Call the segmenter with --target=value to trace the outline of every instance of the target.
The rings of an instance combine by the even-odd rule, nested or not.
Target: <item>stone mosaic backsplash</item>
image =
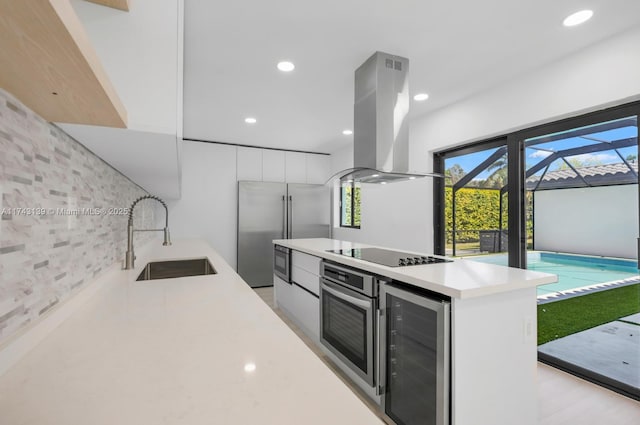
[[[10,94],[0,89],[0,212],[0,344],[24,326],[37,320],[49,310],[116,262],[122,262],[126,249],[128,208],[135,199],[147,193],[69,136],[28,109]],[[155,207],[152,201],[145,200],[136,206],[135,226],[153,227]],[[157,235],[143,231],[136,234],[135,242],[139,246]]]

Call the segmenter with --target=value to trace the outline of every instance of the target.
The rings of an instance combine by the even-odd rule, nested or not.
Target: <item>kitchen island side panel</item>
[[[485,297],[452,300],[452,425],[535,425],[537,421],[537,351],[536,288],[526,288]]]

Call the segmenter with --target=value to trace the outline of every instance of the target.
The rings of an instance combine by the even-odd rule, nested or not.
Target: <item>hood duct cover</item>
[[[355,71],[354,139],[354,167],[373,169],[384,172],[394,172],[407,173],[409,168],[408,137],[408,125],[409,99],[408,76],[409,61],[405,58],[377,52]]]
[[[409,173],[409,107],[410,103],[408,81],[409,59],[381,52],[376,52],[355,71],[354,139],[354,168],[337,173],[334,178],[350,179],[364,183],[380,183],[404,180],[411,178],[430,176],[440,176],[429,173]]]

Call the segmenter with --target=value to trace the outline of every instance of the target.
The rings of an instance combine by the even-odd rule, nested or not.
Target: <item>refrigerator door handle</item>
[[[290,194],[288,198],[289,200],[289,211],[288,222],[289,226],[288,235],[288,239],[293,239],[293,228],[292,224],[293,220],[293,202],[292,197]]]
[[[282,210],[283,208],[282,217],[282,239],[285,239],[286,223],[286,205],[285,198],[286,198],[283,194],[282,199]]]

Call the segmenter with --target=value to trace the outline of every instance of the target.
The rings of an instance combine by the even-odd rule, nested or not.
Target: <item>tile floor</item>
[[[640,403],[551,367],[538,362],[538,424],[543,425],[636,425],[640,423]],[[382,418],[376,405],[347,379],[314,344],[304,335],[300,329],[283,315],[274,305],[272,287],[257,288],[256,292],[276,313],[307,345],[315,354],[319,356],[336,375],[376,414]]]

